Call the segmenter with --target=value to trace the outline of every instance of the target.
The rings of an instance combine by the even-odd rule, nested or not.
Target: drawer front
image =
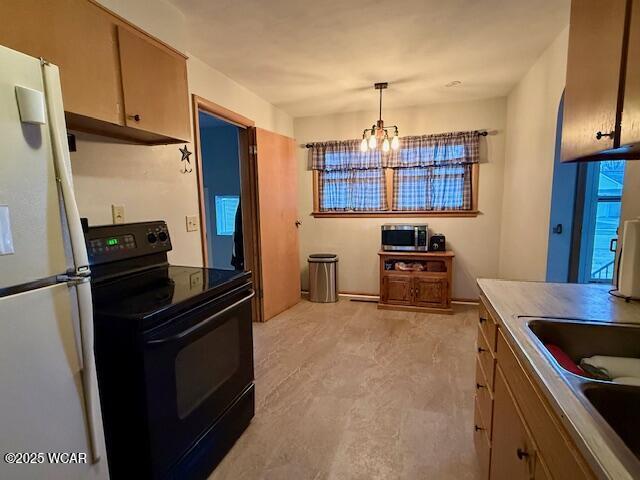
[[[482,331],[482,327],[478,326],[477,343],[477,355],[488,384],[490,390],[493,390],[494,381],[495,359],[492,351],[491,351]]]
[[[593,477],[584,461],[576,450],[566,432],[542,396],[537,392],[536,388],[526,374],[506,340],[502,332],[498,334],[497,353],[497,361],[506,380],[533,436],[539,451],[553,477],[558,479],[565,478],[580,480]]]
[[[478,405],[476,402],[475,414],[474,437],[474,444],[481,472],[480,479],[487,480],[489,476],[491,445],[489,439],[486,435],[487,431],[482,421],[481,414],[480,416]]]
[[[496,349],[497,333],[498,329],[497,324],[493,318],[485,304],[485,300],[481,298],[479,305],[479,322],[480,328],[483,332],[488,343],[489,348],[495,353]]]
[[[489,439],[491,438],[491,430],[493,411],[493,396],[480,364],[479,358],[477,358],[476,365],[476,393],[475,397],[476,405],[479,410],[483,423],[487,428],[486,432]]]

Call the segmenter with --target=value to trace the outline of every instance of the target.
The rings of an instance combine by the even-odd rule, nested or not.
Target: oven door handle
[[[205,327],[219,317],[251,299],[255,296],[255,291],[251,290],[250,294],[226,307],[189,328],[169,337],[151,340],[148,340],[144,343],[151,345],[156,345],[163,344],[179,340]]]

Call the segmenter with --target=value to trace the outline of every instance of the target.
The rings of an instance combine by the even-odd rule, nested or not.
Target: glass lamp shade
[[[394,150],[398,150],[400,146],[399,137],[396,135],[395,134],[391,141],[391,148]]]
[[[387,137],[385,137],[382,144],[382,151],[385,152],[389,152],[390,148],[390,143]]]
[[[376,134],[371,134],[368,141],[368,145],[370,149],[375,149],[377,145],[377,141],[375,135]]]
[[[368,150],[368,146],[367,139],[365,138],[363,138],[360,145],[360,150],[361,152],[365,152]]]

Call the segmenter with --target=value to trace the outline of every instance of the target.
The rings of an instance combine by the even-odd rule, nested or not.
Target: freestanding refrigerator
[[[58,67],[0,46],[0,456],[0,479],[108,479],[108,473],[93,351],[93,318],[87,254],[73,189]]]

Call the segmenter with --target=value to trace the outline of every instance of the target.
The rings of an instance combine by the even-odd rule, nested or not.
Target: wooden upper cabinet
[[[100,134],[150,144],[172,143],[190,141],[190,129],[186,58],[172,48],[145,34],[127,22],[92,1],[86,0],[0,0],[0,18],[4,19],[0,34],[0,45],[37,57],[42,57],[59,67],[67,125],[70,129]],[[132,115],[139,114],[140,122],[125,117],[125,109]]]
[[[619,146],[621,84],[620,77],[623,60],[626,10],[627,0],[574,0],[571,4],[570,29],[564,109],[562,147],[562,161],[569,161],[594,155],[605,150]]]
[[[86,0],[20,0],[0,2],[0,16],[3,20],[0,30],[0,44],[10,48],[35,57],[42,57],[59,67],[65,111],[116,124],[121,123],[120,100],[120,82],[117,66],[117,51],[114,26],[103,10]]]
[[[629,145],[640,143],[640,0],[633,0],[630,15],[629,33],[624,101],[623,106],[621,133],[621,145]]]
[[[183,57],[162,47],[155,45],[139,34],[125,27],[118,26],[118,40],[126,126],[186,141],[190,140],[190,131],[186,64]]]

